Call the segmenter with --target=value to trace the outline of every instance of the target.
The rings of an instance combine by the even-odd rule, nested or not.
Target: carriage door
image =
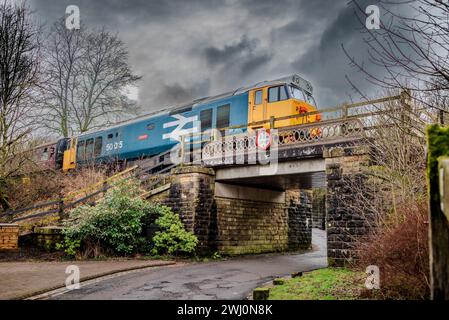
[[[76,163],[77,159],[76,160],[77,148],[77,144],[78,138],[73,136],[70,140],[66,150],[64,151],[63,162],[63,171],[67,171],[76,167]]]
[[[266,106],[266,90],[262,88],[258,89],[254,89],[249,92],[249,120],[248,118],[249,123],[257,122],[265,120]],[[263,124],[257,124],[257,125],[250,126],[255,129],[263,126]]]

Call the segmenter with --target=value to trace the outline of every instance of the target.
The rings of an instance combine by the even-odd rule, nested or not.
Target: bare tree
[[[420,93],[417,98],[428,107],[443,110],[449,110],[447,103],[449,92],[449,26],[447,22],[449,15],[449,5],[446,1],[426,0],[399,0],[394,2],[387,0],[379,0],[377,4],[380,8],[380,29],[371,29],[365,28],[366,12],[361,0],[353,0],[352,3],[363,30],[366,35],[365,42],[368,47],[367,61],[363,61],[360,57],[353,57],[343,46],[343,49],[353,65],[366,76],[371,83],[389,89],[396,88],[409,90]],[[380,68],[381,73],[376,72],[376,68]],[[437,104],[435,100],[440,100]]]
[[[36,23],[31,18],[29,8],[24,4],[12,4],[4,1],[0,6],[0,204],[4,209],[8,208],[8,204],[3,187],[5,187],[10,176],[19,170],[22,162],[15,157],[22,149],[23,142],[32,129],[29,115],[33,113],[34,104],[32,102],[33,92],[38,80],[39,58],[39,29]]]
[[[122,90],[128,85],[134,84],[140,77],[133,75],[127,62],[128,54],[122,41],[115,35],[110,34],[106,29],[102,28],[101,30],[90,32],[85,39],[85,48],[82,56],[81,63],[80,104],[74,108],[76,123],[80,132],[84,132],[102,125],[116,119],[114,117],[126,112],[132,112],[132,105],[126,102]]]
[[[65,27],[64,19],[60,19],[52,28],[46,41],[43,74],[44,80],[41,87],[42,91],[41,101],[46,111],[41,123],[44,127],[52,131],[67,137],[75,130],[71,118],[72,111],[75,107],[76,97],[80,75],[80,62],[83,52],[83,31],[74,29],[70,30]]]
[[[123,115],[136,113],[137,106],[125,97],[123,90],[126,86],[134,84],[140,77],[133,75],[128,64],[128,53],[123,42],[104,28],[97,30],[90,30],[84,25],[78,30],[68,30],[65,26],[64,18],[55,23],[50,33],[46,54],[44,72],[46,76],[42,89],[44,93],[42,102],[48,112],[43,119],[45,127],[66,137],[76,133],[84,132],[116,121]]]

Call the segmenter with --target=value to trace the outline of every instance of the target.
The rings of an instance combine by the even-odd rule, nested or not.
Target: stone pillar
[[[286,208],[288,215],[288,246],[289,250],[308,249],[311,247],[312,235],[312,214],[311,191],[305,190],[294,189],[286,191]]]
[[[15,224],[8,224],[0,223],[0,250],[13,250],[18,249],[19,227],[19,225]]]
[[[325,159],[327,187],[326,194],[327,232],[327,244],[328,264],[331,266],[344,266],[354,260],[357,256],[354,245],[359,238],[368,232],[371,218],[368,212],[362,216],[359,210],[354,209],[359,205],[354,197],[355,191],[359,192],[364,190],[367,177],[364,173],[364,168],[369,162],[368,148],[365,146],[353,146],[344,148],[340,147],[325,149],[323,155]]]
[[[186,230],[194,233],[197,237],[199,241],[197,249],[198,253],[205,253],[215,250],[216,232],[216,211],[214,199],[214,194],[215,174],[213,169],[196,166],[183,166],[172,169],[172,179],[169,197],[165,202],[173,211],[179,215],[185,226]]]

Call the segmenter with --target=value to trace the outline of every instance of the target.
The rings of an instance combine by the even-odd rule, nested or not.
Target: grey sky
[[[259,81],[271,79],[298,72],[313,83],[317,100],[320,107],[332,106],[349,100],[349,96],[358,99],[345,79],[345,74],[354,79],[361,78],[350,65],[341,48],[342,43],[357,57],[362,57],[366,50],[359,30],[360,26],[347,0],[247,0],[243,1],[231,0],[184,0],[162,1],[140,0],[58,0],[29,0],[30,4],[42,21],[49,25],[64,14],[66,6],[70,4],[78,5],[83,23],[92,26],[106,25],[110,29],[117,32],[129,48],[130,62],[134,72],[143,77],[139,84],[139,102],[144,110],[154,110],[176,103],[188,101],[199,97],[217,94]],[[359,80],[360,88],[370,92],[369,84]],[[375,4],[376,0],[363,2]]]

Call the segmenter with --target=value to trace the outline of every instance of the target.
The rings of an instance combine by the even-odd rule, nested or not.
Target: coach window
[[[41,158],[41,161],[45,161],[49,160],[49,157],[48,148],[44,148]]]
[[[262,104],[262,90],[257,90],[255,93],[255,105],[259,105]]]
[[[229,127],[230,121],[230,106],[228,103],[227,105],[219,106],[217,109],[217,122],[216,127],[219,129]]]
[[[102,137],[97,137],[95,140],[94,153],[94,157],[97,157],[101,155],[102,147]]]
[[[201,131],[203,132],[212,128],[212,109],[205,109],[207,110],[202,110],[200,113]]]
[[[94,139],[90,139],[86,140],[86,146],[85,157],[87,159],[85,160],[90,159],[93,157],[94,145]]]
[[[83,140],[81,141],[79,141],[77,145],[77,159],[83,161],[85,158],[85,141]]]

